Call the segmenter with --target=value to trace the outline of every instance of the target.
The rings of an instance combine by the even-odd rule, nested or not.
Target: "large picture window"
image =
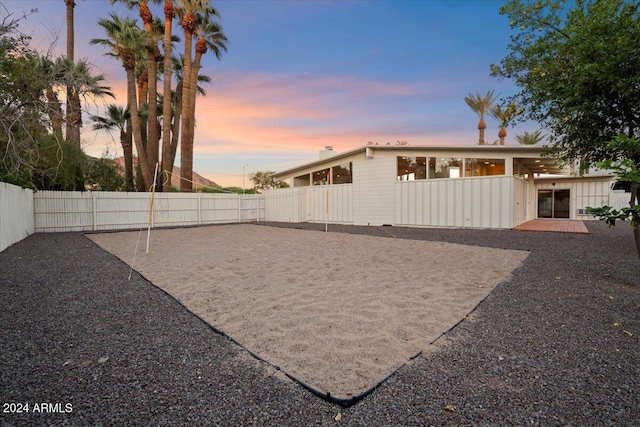
[[[470,158],[465,158],[465,176],[468,177],[482,176],[499,175],[505,175],[505,159],[492,159]]]
[[[429,178],[437,179],[440,178],[457,178],[462,177],[462,165],[463,163],[461,158],[429,157]]]
[[[397,157],[397,181],[407,181],[427,179],[426,161],[427,157],[413,157],[404,156],[400,157]]]
[[[486,176],[505,174],[505,159],[467,158],[443,157],[423,157],[397,156],[397,181],[408,181],[430,179],[437,179]]]
[[[332,175],[331,184],[349,184],[353,182],[352,177],[352,162],[348,162],[332,167]]]

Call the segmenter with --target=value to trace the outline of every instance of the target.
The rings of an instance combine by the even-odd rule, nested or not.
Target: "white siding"
[[[521,182],[514,177],[491,177],[465,178],[395,182],[396,225],[450,227],[497,228],[512,228],[514,224],[514,185]]]
[[[620,208],[622,206],[615,206],[618,202],[611,189],[612,179],[603,178],[586,178],[547,180],[536,182],[536,197],[535,204],[537,207],[537,190],[544,189],[570,189],[570,219],[580,219],[582,220],[593,219],[590,215],[577,214],[579,210],[589,207],[601,207],[607,205]]]
[[[0,251],[2,251],[11,245],[25,238],[34,232],[34,214],[33,191],[29,189],[23,189],[17,186],[2,182],[0,182]]]
[[[357,225],[374,225],[393,224],[395,220],[395,184],[397,171],[396,158],[396,153],[390,152],[376,151],[374,158],[361,157],[353,160],[353,222]]]
[[[629,207],[630,196],[631,194],[630,192],[626,192],[617,190],[611,192],[609,200],[609,206],[610,206],[616,209],[620,209],[624,207]]]

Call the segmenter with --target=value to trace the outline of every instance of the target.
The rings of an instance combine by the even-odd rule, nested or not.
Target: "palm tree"
[[[523,145],[534,145],[540,142],[547,136],[542,134],[542,130],[537,130],[531,133],[525,131],[521,134],[515,136],[516,141]]]
[[[172,57],[172,68],[177,80],[176,90],[171,92],[171,107],[170,111],[171,119],[171,134],[170,145],[168,151],[163,151],[163,174],[167,175],[163,178],[164,186],[163,192],[171,191],[171,177],[179,140],[179,131],[181,123],[183,98],[183,67],[184,60],[182,54],[178,58]],[[196,82],[209,83],[211,79],[205,75],[198,75]],[[197,95],[206,96],[205,90],[199,85],[196,85]]]
[[[154,26],[154,20],[153,15],[148,6],[148,2],[159,4],[162,0],[110,0],[111,5],[118,1],[123,3],[130,9],[137,5],[139,9],[139,15],[142,19],[145,33],[147,37],[146,44],[146,60],[145,89],[144,96],[139,96],[139,104],[148,103],[148,117],[147,126],[142,126],[143,130],[143,136],[147,142],[145,145],[150,171],[154,168],[159,158],[159,138],[158,129],[156,125],[158,117],[157,106],[155,101],[157,96],[157,78],[158,70],[157,66],[159,61],[162,57],[159,50],[158,45],[160,31]]]
[[[94,122],[93,126],[93,130],[104,130],[108,132],[115,130],[120,130],[120,142],[123,148],[125,169],[126,185],[126,191],[134,191],[133,180],[133,151],[132,136],[129,130],[130,116],[128,107],[126,108],[112,104],[107,106],[106,116],[91,116],[91,120]]]
[[[190,101],[192,94],[195,98],[195,88],[196,84],[193,79],[192,70],[192,46],[193,38],[196,33],[198,23],[202,23],[208,19],[211,14],[219,16],[219,12],[211,6],[209,0],[179,0],[177,11],[180,18],[180,24],[184,31],[184,58],[183,71],[184,75],[183,86],[182,121],[183,121],[181,139],[181,191],[191,192],[193,188],[192,182],[193,164],[194,116],[191,111],[191,103]]]
[[[479,145],[485,144],[484,133],[487,126],[485,120],[484,121],[485,114],[491,110],[493,104],[497,98],[493,90],[487,92],[483,97],[478,91],[475,95],[470,93],[463,99],[467,104],[478,116],[480,120],[478,124],[479,136]]]
[[[164,29],[164,34],[163,83],[162,132],[162,172],[171,174],[173,163],[175,157],[170,155],[171,151],[171,140],[172,134],[169,130],[171,129],[172,103],[171,87],[172,43],[172,25],[175,12],[172,0],[165,0],[164,7],[165,20]],[[169,179],[163,191],[170,191],[170,174]],[[176,128],[173,132],[177,132]]]
[[[80,149],[80,128],[82,124],[80,97],[73,90],[71,86],[67,87],[66,108],[66,141],[74,146],[75,148]],[[66,8],[66,59],[72,62],[74,61],[74,14],[75,0],[64,0]]]
[[[500,105],[496,105],[491,108],[490,114],[500,122],[500,129],[498,134],[499,140],[499,145],[504,145],[505,139],[507,135],[506,127],[509,123],[514,118],[519,114],[516,104],[510,103],[504,108]]]
[[[127,96],[135,145],[138,156],[138,163],[141,169],[143,186],[146,190],[151,187],[152,178],[145,148],[143,144],[141,125],[137,102],[135,74],[136,65],[135,52],[144,47],[148,39],[144,32],[139,29],[134,21],[128,18],[122,18],[114,13],[110,13],[111,20],[103,19],[99,20],[98,25],[106,30],[108,39],[92,39],[89,44],[100,44],[110,47],[113,52],[106,54],[121,60],[127,76]]]

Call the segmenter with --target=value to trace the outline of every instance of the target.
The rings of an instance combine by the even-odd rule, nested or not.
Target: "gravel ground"
[[[129,267],[78,233],[35,234],[0,253],[0,397],[2,426],[249,425],[340,425],[359,426],[400,425],[447,425],[640,426],[640,267],[630,227],[623,223],[610,230],[601,222],[588,223],[590,235],[518,231],[426,229],[329,225],[330,231],[449,242],[530,251],[528,259],[465,320],[431,346],[430,351],[408,363],[370,395],[346,409],[317,398],[269,366],[257,361],[228,339],[212,330],[169,296],[134,273],[128,282]],[[323,230],[320,224],[261,224],[269,226],[284,226]]]

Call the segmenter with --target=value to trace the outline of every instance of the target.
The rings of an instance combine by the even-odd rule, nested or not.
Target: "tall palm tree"
[[[480,120],[478,124],[479,136],[479,145],[485,144],[484,133],[487,126],[484,118],[486,113],[490,111],[497,97],[492,89],[482,96],[479,91],[474,94],[469,94],[463,99],[467,104],[478,116]]]
[[[175,13],[172,0],[165,0],[164,7],[165,22],[164,27],[164,38],[163,43],[164,47],[163,70],[163,93],[162,116],[162,169],[163,173],[171,174],[173,163],[175,157],[170,155],[171,151],[171,112],[172,107],[171,100],[172,96],[171,92],[172,38],[172,26]],[[163,191],[170,191],[170,174],[168,182],[164,187]]]
[[[515,136],[516,141],[522,145],[534,145],[540,142],[547,136],[542,134],[542,130],[537,130],[531,133],[525,131],[521,134]]]
[[[144,32],[139,29],[134,21],[128,18],[122,18],[114,13],[110,13],[111,20],[105,19],[98,20],[98,25],[106,30],[108,39],[92,39],[89,44],[100,44],[111,48],[112,52],[105,54],[120,59],[127,76],[127,96],[135,145],[138,156],[138,163],[141,169],[143,186],[146,189],[150,188],[152,181],[151,173],[142,137],[141,124],[137,102],[135,74],[136,63],[135,52],[144,47],[147,41],[147,37]]]
[[[172,57],[172,68],[177,80],[176,90],[171,92],[171,108],[170,112],[171,118],[171,136],[169,149],[166,151],[166,155],[163,147],[163,174],[165,174],[163,191],[171,191],[171,177],[176,155],[179,139],[182,113],[183,95],[183,66],[184,60],[182,54],[178,58]],[[197,82],[210,83],[210,77],[198,74],[197,78]],[[198,95],[206,96],[205,90],[198,84],[196,90]]]
[[[490,111],[490,114],[500,122],[500,129],[498,134],[499,140],[499,145],[504,145],[505,139],[507,135],[506,127],[509,123],[514,118],[519,114],[516,104],[510,103],[505,107],[498,105],[493,106]]]
[[[70,85],[66,92],[66,139],[68,143],[72,144],[75,148],[80,149],[80,128],[82,124],[80,100],[78,94],[73,91]],[[75,0],[64,0],[66,8],[66,59],[72,62],[74,61],[74,14]]]
[[[93,130],[104,130],[108,132],[115,130],[119,130],[120,134],[120,142],[123,148],[125,169],[126,187],[127,191],[134,191],[133,180],[133,151],[132,136],[129,130],[130,116],[128,107],[126,108],[112,104],[107,106],[106,116],[91,116],[91,120],[94,122],[93,126]]]
[[[198,23],[206,22],[211,14],[219,16],[219,12],[211,6],[209,0],[178,0],[178,6],[176,10],[180,18],[180,24],[184,32],[184,58],[183,71],[184,75],[183,84],[182,122],[181,143],[181,191],[191,192],[193,188],[192,182],[193,170],[194,115],[191,111],[191,95],[195,96],[195,88],[196,84],[193,79],[192,70],[192,51],[193,39],[196,32]]]
[[[137,5],[139,9],[139,15],[142,20],[145,33],[147,37],[146,44],[146,68],[144,92],[145,97],[139,96],[139,104],[141,105],[146,102],[148,105],[148,126],[142,126],[143,137],[147,142],[145,145],[150,170],[154,169],[155,165],[159,158],[159,137],[158,130],[155,124],[158,118],[157,106],[155,101],[157,96],[157,80],[158,70],[157,66],[159,61],[162,57],[159,50],[158,45],[160,31],[154,25],[154,17],[147,3],[153,3],[158,4],[163,0],[110,0],[111,5],[117,2],[123,3],[130,9]]]

